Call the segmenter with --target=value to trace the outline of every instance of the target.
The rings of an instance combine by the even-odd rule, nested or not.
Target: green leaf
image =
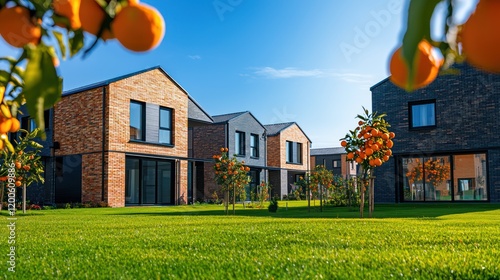
[[[25,85],[22,94],[26,100],[28,112],[35,120],[37,125],[43,133],[45,127],[44,120],[44,110],[51,108],[60,99],[62,92],[62,79],[58,76],[55,68],[53,64],[51,52],[50,48],[42,44],[28,49],[28,62],[26,66],[26,71],[24,77]]]
[[[70,57],[72,57],[78,53],[84,46],[84,36],[82,28],[77,30],[75,30],[73,36],[69,39],[70,51]]]
[[[52,32],[58,43],[61,54],[61,56],[63,60],[66,59],[66,54],[67,50],[66,49],[66,45],[64,41],[64,37],[63,34],[54,30]]]
[[[411,83],[415,74],[414,63],[414,59],[419,43],[422,39],[426,39],[431,43],[430,28],[432,15],[436,6],[442,0],[411,0],[409,7],[406,31],[403,38],[402,55],[408,66],[409,72],[409,89],[413,88],[412,87]]]

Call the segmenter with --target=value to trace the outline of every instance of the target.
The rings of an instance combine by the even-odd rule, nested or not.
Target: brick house
[[[311,167],[313,168],[317,165],[323,165],[335,175],[341,176],[345,178],[349,176],[356,176],[357,172],[357,165],[355,162],[346,160],[346,155],[345,148],[341,147],[335,147],[331,148],[318,148],[310,150],[311,156]]]
[[[387,114],[387,120],[391,125],[391,130],[396,133],[393,150],[394,158],[375,170],[375,202],[428,202],[443,201],[448,202],[479,201],[500,202],[500,139],[496,133],[500,128],[500,76],[479,71],[464,64],[456,66],[461,74],[440,76],[428,87],[409,93],[395,86],[386,78],[372,87],[372,111]]]
[[[189,190],[191,164],[188,158],[188,127],[211,122],[212,120],[178,83],[173,80],[161,67],[154,67],[133,73],[64,92],[60,102],[49,111],[48,131],[50,152],[44,152],[50,163],[46,165],[46,173],[49,177],[45,184],[44,202],[96,202],[103,201],[114,207],[121,207],[127,205],[172,205],[186,203]]]
[[[273,124],[265,125],[267,140],[267,149],[268,153],[267,160],[267,164],[269,171],[269,183],[273,186],[272,195],[277,196],[281,198],[291,192],[294,182],[298,181],[300,176],[304,176],[310,169],[310,151],[311,141],[297,123],[292,122],[287,123]]]
[[[228,155],[236,155],[239,161],[244,161],[246,165],[250,167],[249,176],[252,178],[246,195],[258,184],[263,180],[266,180],[266,147],[265,128],[254,116],[250,111],[244,111],[235,113],[212,116],[213,124],[201,126],[196,126],[192,128],[192,134],[193,144],[192,155],[195,162],[196,170],[195,176],[196,180],[194,201],[201,200],[210,199],[213,193],[219,189],[214,180],[213,162],[212,157],[215,154],[220,153],[220,147],[227,147],[229,150]]]

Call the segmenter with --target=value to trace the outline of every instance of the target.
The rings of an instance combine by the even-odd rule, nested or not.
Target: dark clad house
[[[335,147],[331,148],[319,148],[311,149],[311,166],[314,170],[315,165],[323,165],[335,175],[338,175],[343,177],[352,176],[356,176],[357,166],[355,162],[346,160],[346,155],[345,148],[341,147]]]
[[[479,71],[464,64],[457,66],[458,75],[441,75],[428,87],[409,93],[395,86],[387,78],[372,87],[372,111],[387,114],[387,120],[391,125],[391,130],[396,133],[393,150],[394,158],[375,170],[375,202],[433,202],[438,201],[457,202],[486,201],[500,203],[500,138],[497,133],[500,129],[500,76]]]
[[[265,169],[266,165],[266,145],[265,128],[254,116],[250,111],[241,112],[212,116],[213,123],[209,125],[193,127],[192,132],[193,145],[192,152],[192,157],[199,160],[196,176],[196,191],[194,201],[206,199],[210,199],[213,193],[219,189],[215,182],[214,178],[213,163],[212,156],[220,152],[220,147],[228,147],[230,156],[236,155],[239,161],[244,161],[246,165],[250,167],[249,174],[251,178],[250,189],[254,188],[257,184],[266,179]]]

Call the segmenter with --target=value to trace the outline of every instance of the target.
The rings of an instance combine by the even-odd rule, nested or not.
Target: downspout
[[[50,195],[50,202],[55,205],[55,201],[56,181],[56,169],[55,150],[55,146],[54,142],[55,138],[55,126],[54,128],[55,122],[54,120],[55,116],[55,109],[53,106],[51,110],[52,111],[51,116],[51,126],[52,130],[51,151],[52,174],[51,190]]]
[[[228,122],[226,122],[225,125],[225,131],[226,137],[225,141],[224,146],[229,149],[229,133]]]
[[[106,145],[105,141],[106,133],[106,121],[105,116],[106,110],[106,86],[103,86],[102,89],[102,168],[101,173],[102,171],[101,182],[101,201],[105,201],[105,151]]]

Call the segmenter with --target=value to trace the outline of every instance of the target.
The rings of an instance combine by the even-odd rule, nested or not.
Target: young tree
[[[21,133],[25,134],[24,136],[20,136],[15,142],[14,149],[14,153],[3,151],[3,157],[1,158],[0,175],[0,181],[7,181],[7,175],[10,163],[14,163],[15,167],[16,178],[15,185],[18,187],[23,187],[23,196],[22,194],[23,202],[23,213],[26,213],[26,188],[34,183],[44,183],[44,179],[43,174],[44,170],[40,155],[41,149],[44,147],[35,141],[35,139],[40,136],[40,129],[36,129],[31,132],[20,130]],[[4,186],[2,186],[2,195],[3,191]],[[3,202],[3,194],[2,196],[2,204]]]
[[[235,205],[236,195],[245,191],[245,186],[250,182],[250,178],[247,174],[250,170],[250,168],[244,165],[244,161],[240,162],[235,156],[229,159],[228,152],[228,148],[221,148],[220,150],[221,154],[212,156],[215,161],[214,169],[215,175],[214,177],[217,184],[221,186],[221,190],[225,193],[224,199],[225,213],[228,214],[229,195],[232,191],[233,214],[235,214]]]
[[[324,165],[316,165],[314,170],[311,172],[309,180],[310,182],[310,188],[313,194],[313,199],[320,193],[320,199],[321,211],[322,208],[324,196],[323,192],[327,189],[331,188],[333,181],[333,173],[326,169]]]
[[[373,169],[388,161],[392,153],[393,141],[395,134],[387,129],[391,126],[384,120],[385,114],[370,113],[367,109],[363,108],[365,115],[356,115],[359,120],[358,125],[355,129],[350,131],[345,137],[341,139],[341,146],[345,147],[348,161],[354,161],[362,166],[362,173],[359,179],[362,185],[361,190],[360,214],[363,218],[366,188],[369,187],[369,216],[372,216],[374,204],[374,190],[372,174],[373,174]]]

